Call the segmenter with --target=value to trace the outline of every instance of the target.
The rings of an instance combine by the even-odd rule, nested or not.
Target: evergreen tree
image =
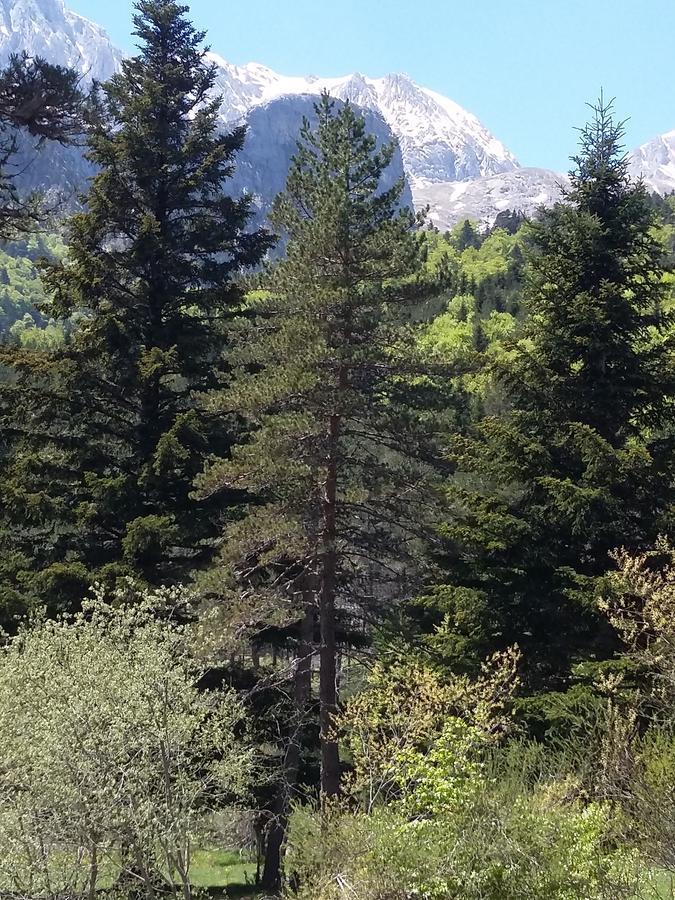
[[[234,200],[223,192],[244,139],[244,129],[222,134],[218,123],[219,100],[213,97],[215,74],[201,47],[204,36],[186,20],[186,8],[168,0],[139,0],[134,21],[140,50],[103,89],[100,120],[89,137],[89,159],[98,168],[85,199],[86,210],[70,219],[66,262],[46,270],[46,283],[54,298],[50,313],[68,317],[75,309],[84,312],[73,338],[63,351],[52,355],[9,349],[1,357],[13,375],[3,387],[2,412],[11,447],[2,482],[4,598],[41,598],[52,608],[71,604],[83,582],[132,575],[148,583],[175,582],[209,558],[223,511],[189,497],[193,480],[210,454],[225,452],[230,438],[229,424],[198,409],[194,394],[219,384],[223,320],[242,302],[235,281],[242,269],[258,264],[270,242],[265,233],[245,231],[250,217],[250,199]]]
[[[461,252],[470,247],[479,249],[481,245],[481,238],[473,222],[469,219],[465,219],[462,224],[455,229],[456,237],[456,243],[457,249]]]
[[[243,522],[229,529],[225,543],[233,593],[242,588],[242,572],[269,568],[268,588],[299,621],[309,608],[319,620],[320,646],[321,789],[324,796],[339,790],[340,766],[332,721],[338,700],[336,662],[339,630],[376,617],[390,598],[408,591],[418,569],[420,532],[424,529],[423,505],[430,502],[424,436],[413,403],[415,362],[408,354],[403,323],[427,289],[419,277],[423,236],[414,232],[415,217],[398,207],[403,183],[381,192],[379,179],[393,157],[394,145],[376,146],[376,139],[365,132],[365,123],[348,103],[340,108],[325,94],[316,108],[316,124],[305,121],[285,193],[274,204],[273,225],[288,238],[287,257],[272,268],[263,290],[250,299],[249,320],[242,320],[238,337],[238,375],[224,394],[211,398],[211,410],[242,415],[252,424],[251,440],[235,448],[230,459],[213,464],[199,483],[203,497],[242,486],[258,499]],[[219,569],[213,581],[214,594],[223,596],[223,572]],[[254,598],[259,605],[264,592],[258,584]]]
[[[473,666],[487,651],[516,643],[524,650],[530,690],[566,686],[575,662],[608,659],[617,641],[595,610],[612,564],[609,552],[621,546],[637,552],[649,546],[660,532],[672,533],[674,374],[672,364],[672,332],[669,337],[662,312],[661,249],[652,232],[652,216],[643,186],[630,182],[621,142],[623,129],[613,118],[611,107],[601,101],[581,135],[581,147],[566,197],[533,226],[530,264],[525,296],[529,317],[524,334],[495,372],[509,408],[505,416],[485,418],[453,444],[452,457],[456,472],[449,486],[452,515],[445,528],[447,580],[421,601],[429,625],[443,623],[429,643],[453,666]]]
[[[17,179],[26,167],[25,154],[19,159],[18,154],[27,139],[35,142],[35,154],[44,142],[56,142],[66,146],[75,143],[81,139],[90,110],[88,99],[81,89],[80,76],[73,70],[51,64],[39,57],[30,58],[25,54],[12,55],[4,69],[0,70],[0,238],[6,240],[38,228],[46,212],[44,199],[37,195],[24,196],[18,188]]]

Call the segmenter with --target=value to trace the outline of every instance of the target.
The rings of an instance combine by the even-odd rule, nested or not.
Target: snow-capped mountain
[[[333,96],[378,113],[383,117],[399,140],[407,173],[412,184],[463,180],[515,170],[518,166],[517,160],[476,118],[451,100],[414,82],[407,75],[391,74],[377,80],[357,73],[338,78],[286,77],[258,64],[235,67],[213,53],[209,55],[218,68],[217,88],[223,97],[223,118],[230,123],[245,118],[252,108],[283,96],[318,94],[325,89]]]
[[[67,8],[62,0],[0,0],[0,60],[5,61],[11,53],[27,52],[30,56],[41,56],[51,62],[74,68],[82,72],[86,80],[104,80],[110,77],[118,67],[124,54],[114,48],[103,28],[78,15]]]
[[[234,179],[253,192],[261,212],[283,182],[293,144],[303,114],[311,109],[311,98],[326,89],[337,99],[348,99],[369,113],[369,124],[382,140],[392,134],[398,138],[402,155],[395,164],[399,174],[401,158],[416,207],[431,206],[430,218],[437,227],[446,228],[467,216],[489,225],[500,211],[510,208],[533,214],[537,207],[556,201],[566,177],[543,169],[523,168],[505,146],[474,117],[451,100],[397,73],[374,79],[357,73],[337,78],[283,76],[261,64],[233,65],[213,52],[209,57],[216,67],[216,90],[222,97],[222,117],[224,124],[249,123],[249,145],[240,157],[240,172]],[[114,47],[103,28],[66,8],[65,0],[0,0],[0,65],[11,53],[25,51],[80,70],[87,80],[105,80],[118,70],[124,55]],[[71,194],[82,188],[90,169],[77,150],[45,146],[41,158],[32,163],[23,178],[29,188],[57,187]],[[663,194],[675,190],[675,130],[644,144],[631,155],[631,173],[643,176],[648,187]],[[285,137],[279,140],[279,128]]]
[[[675,191],[675,129],[655,138],[637,148],[631,155],[630,162],[630,171],[634,178],[642,177],[648,189],[664,195]]]
[[[400,142],[406,171],[411,182],[464,180],[513,170],[519,165],[514,157],[476,118],[449,99],[416,84],[406,76],[395,74],[376,79],[357,74],[336,78],[286,77],[260,64],[234,66],[212,52],[210,58],[217,68],[217,91],[223,96],[222,117],[229,124],[245,120],[253,109],[285,96],[316,95],[325,89],[338,99],[349,99],[357,105],[382,116]],[[41,55],[53,62],[75,67],[89,77],[105,81],[118,67],[124,55],[114,48],[103,29],[69,10],[63,0],[0,0],[0,60],[6,59],[9,53],[25,50],[32,55]]]
[[[430,207],[429,218],[442,231],[467,217],[485,225],[491,225],[499,212],[507,209],[519,211],[532,216],[540,206],[548,206],[560,199],[561,189],[569,184],[568,175],[544,169],[522,167],[512,171],[462,182],[453,181],[444,183],[413,184],[414,201],[417,208]],[[675,130],[654,138],[629,154],[629,172],[634,179],[642,178],[648,190],[664,195],[675,192]]]

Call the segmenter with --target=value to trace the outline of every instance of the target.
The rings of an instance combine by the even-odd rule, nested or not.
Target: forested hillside
[[[133,24],[139,48],[99,90],[88,94],[71,71],[19,56],[0,77],[0,119],[36,144],[85,145],[94,172],[78,212],[57,221],[40,196],[26,197],[8,175],[0,185],[0,558],[0,896],[14,900],[242,896],[304,900],[664,900],[675,897],[675,802],[675,198],[651,195],[631,177],[613,104],[599,100],[582,128],[564,198],[531,218],[507,210],[489,229],[467,219],[445,234],[406,206],[406,179],[394,177],[401,149],[374,133],[357,107],[324,91],[302,126],[286,183],[262,228],[252,197],[231,191],[247,129],[223,130],[205,38],[173,0],[138,0]],[[19,145],[8,139],[4,167]]]

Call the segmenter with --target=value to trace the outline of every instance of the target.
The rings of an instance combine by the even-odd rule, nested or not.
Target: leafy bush
[[[292,819],[286,865],[289,896],[305,900],[334,900],[351,897],[361,900],[607,900],[634,896],[638,855],[620,846],[614,824],[614,808],[610,803],[588,802],[578,781],[551,765],[543,748],[523,741],[502,745],[517,682],[518,653],[511,651],[490,660],[477,680],[464,677],[442,680],[435,673],[413,663],[388,669],[376,665],[366,689],[348,702],[341,722],[353,763],[352,796],[321,811],[297,807]]]
[[[370,814],[338,807],[322,814],[305,809],[297,809],[292,820],[287,861],[289,896],[304,900],[340,900],[351,896],[360,900],[588,900],[612,900],[634,896],[638,863],[635,853],[614,848],[611,807],[568,800],[552,789],[526,790],[516,797],[478,779],[468,778],[463,794],[458,792],[443,812],[433,816],[411,816],[403,804],[390,804]]]
[[[516,647],[501,654],[496,654],[485,663],[478,677],[459,676],[442,678],[437,672],[410,659],[372,667],[366,688],[349,698],[338,721],[343,737],[344,749],[351,762],[351,774],[346,780],[346,790],[369,811],[376,805],[399,795],[409,785],[411,768],[423,758],[418,755],[438,741],[437,751],[441,751],[446,732],[466,728],[467,740],[483,746],[491,745],[512,729],[511,712],[514,694],[519,684],[517,671],[520,657]]]
[[[613,693],[616,710],[616,725],[608,735],[602,756],[607,792],[622,807],[628,838],[637,845],[656,869],[675,874],[675,710],[675,550],[663,539],[649,552],[634,556],[624,551],[614,554],[618,569],[610,576],[604,608],[626,647],[624,658],[639,677],[630,681],[624,676],[616,680]]]
[[[243,711],[233,693],[204,693],[196,687],[200,674],[190,655],[185,628],[171,621],[171,609],[185,599],[176,591],[146,596],[132,606],[125,605],[121,594],[107,604],[102,596],[85,604],[83,613],[71,619],[39,623],[20,632],[0,653],[0,889],[19,897],[93,897],[101,882],[117,882],[125,897],[132,882],[141,896],[153,896],[158,882],[169,894],[190,898],[189,871],[191,851],[204,832],[208,811],[229,793],[243,790],[250,754],[235,736]],[[159,603],[163,616],[155,615]]]

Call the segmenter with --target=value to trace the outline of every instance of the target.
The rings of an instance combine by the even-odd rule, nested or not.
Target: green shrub
[[[636,861],[633,854],[615,849],[612,840],[612,808],[596,804],[584,805],[579,801],[561,801],[549,789],[522,794],[515,802],[494,788],[482,789],[465,804],[455,804],[447,814],[430,817],[409,817],[400,804],[383,807],[369,815],[337,807],[323,814],[306,809],[296,809],[292,820],[287,858],[288,895],[303,900],[341,900],[350,896],[362,900],[587,900],[614,900],[635,895]]]
[[[568,774],[568,760],[539,745],[520,740],[502,746],[498,736],[508,731],[508,708],[512,698],[517,655],[512,653],[488,666],[480,679],[444,682],[419,667],[401,692],[401,671],[376,669],[364,691],[348,703],[341,719],[355,772],[351,797],[321,812],[298,808],[292,817],[286,864],[288,895],[304,900],[570,900],[617,900],[635,896],[638,854],[622,847],[611,803],[590,802],[578,778]],[[373,782],[378,789],[363,790]],[[384,779],[388,790],[378,788]]]
[[[205,693],[197,687],[202,671],[190,653],[188,628],[172,622],[171,611],[182,607],[186,599],[180,591],[167,589],[137,597],[134,605],[126,605],[121,591],[106,604],[102,596],[84,604],[83,612],[73,618],[39,623],[23,630],[0,651],[0,893],[18,897],[90,899],[100,887],[116,881],[126,899],[130,883],[139,897],[153,897],[159,883],[166,895],[192,897],[189,873],[192,851],[206,835],[210,810],[246,787],[251,752],[238,737],[244,710],[232,691]]]

